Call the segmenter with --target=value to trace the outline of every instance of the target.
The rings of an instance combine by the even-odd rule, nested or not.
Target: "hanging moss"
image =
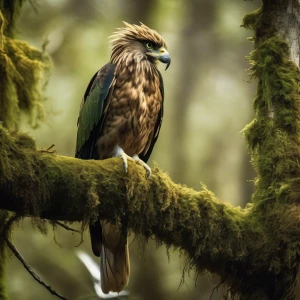
[[[0,74],[1,78],[0,85],[0,119],[6,128],[16,128],[19,122],[20,112],[25,112],[29,117],[32,126],[37,126],[38,122],[44,119],[45,115],[43,105],[45,98],[42,94],[42,90],[49,70],[51,66],[51,61],[49,57],[44,51],[40,51],[32,47],[26,43],[9,37],[5,35],[7,24],[4,13],[0,10]],[[8,2],[15,2],[13,1],[5,1]]]
[[[13,37],[14,35],[15,29],[15,25],[17,18],[20,14],[22,5],[25,1],[26,0],[12,0],[14,1],[8,0],[0,0],[0,9],[2,16],[2,21],[0,24],[5,20],[5,25],[2,29],[2,33],[9,37]]]

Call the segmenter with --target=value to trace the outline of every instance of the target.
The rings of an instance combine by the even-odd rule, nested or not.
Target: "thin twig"
[[[78,245],[75,246],[78,247],[83,243],[83,230],[81,231],[79,231],[68,226],[64,224],[59,221],[55,221],[54,225],[55,224],[56,224],[60,226],[69,231],[75,232],[81,234],[81,239]],[[62,247],[57,241],[55,237],[55,234],[54,236],[54,240],[57,245],[61,247]]]
[[[54,148],[55,148],[55,144],[53,144],[45,150],[49,151]],[[55,150],[54,149],[54,151],[55,151]]]
[[[55,144],[52,144],[51,146],[46,149],[40,149],[39,151],[43,153],[53,153],[51,154],[56,153]]]
[[[48,285],[43,281],[40,278],[32,269],[19,252],[16,248],[10,241],[7,236],[7,234],[13,222],[20,218],[16,215],[13,215],[7,222],[4,229],[4,233],[5,237],[4,238],[6,243],[8,247],[15,256],[23,265],[28,272],[35,280],[46,288],[51,294],[56,296],[61,299],[65,300],[69,300],[54,290]]]
[[[226,280],[221,280],[223,281],[220,281],[218,285],[213,288],[210,296],[208,300],[211,300],[213,295],[215,291],[218,291],[218,289],[225,281]]]
[[[6,244],[16,257],[22,263],[25,268],[29,273],[36,281],[42,285],[52,294],[63,300],[68,300],[68,299],[57,292],[53,289],[50,286],[40,279],[40,278],[32,269],[22,256],[11,242],[5,237]]]
[[[76,232],[76,233],[80,233],[81,232],[68,226],[64,224],[59,221],[56,221],[55,223],[65,229],[69,231]]]

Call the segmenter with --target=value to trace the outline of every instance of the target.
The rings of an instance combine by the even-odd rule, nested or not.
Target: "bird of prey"
[[[158,61],[166,64],[166,70],[169,66],[171,61],[164,41],[158,33],[143,24],[133,25],[124,22],[125,28],[118,28],[112,37],[110,62],[103,67],[94,75],[89,84],[82,100],[78,121],[76,152],[75,157],[83,159],[105,159],[115,157],[122,157],[125,172],[127,172],[128,160],[132,160],[145,167],[148,178],[151,174],[151,169],[146,163],[152,151],[158,137],[163,117],[163,108],[164,92],[162,76],[157,68]],[[101,286],[104,293],[121,292],[128,283],[130,270],[129,263],[129,254],[126,233],[118,226],[110,223],[106,220],[99,220],[89,225],[93,253],[100,258]]]

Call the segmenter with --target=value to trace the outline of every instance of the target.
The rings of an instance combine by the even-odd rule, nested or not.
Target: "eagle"
[[[126,173],[128,168],[128,160],[132,160],[145,168],[147,177],[151,177],[151,168],[146,164],[157,140],[163,117],[164,86],[162,77],[157,67],[159,61],[166,64],[166,71],[171,61],[165,42],[158,32],[141,23],[140,25],[132,25],[124,22],[125,27],[117,29],[112,36],[110,61],[93,76],[88,85],[81,104],[78,123],[76,150],[75,157],[82,159],[91,159],[100,160],[120,156]],[[100,258],[100,266],[101,288],[104,293],[121,292],[128,283],[130,271],[128,243],[126,234],[120,227],[107,221],[100,219],[90,224],[90,234],[93,253]]]

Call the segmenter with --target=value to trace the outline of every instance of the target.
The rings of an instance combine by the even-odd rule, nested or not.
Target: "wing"
[[[160,85],[160,90],[162,97],[161,108],[158,115],[154,130],[154,133],[152,137],[152,140],[148,149],[146,153],[142,154],[139,155],[139,158],[145,162],[147,162],[152,152],[154,146],[157,140],[160,130],[163,119],[163,114],[164,96],[164,89],[163,80],[160,72],[158,70]]]
[[[78,124],[77,139],[75,157],[85,159],[96,158],[95,144],[100,135],[108,105],[109,105],[109,97],[110,93],[113,88],[112,84],[114,79],[115,65],[113,64],[107,64],[99,70],[93,77],[90,82],[85,93],[82,101],[77,126]]]

